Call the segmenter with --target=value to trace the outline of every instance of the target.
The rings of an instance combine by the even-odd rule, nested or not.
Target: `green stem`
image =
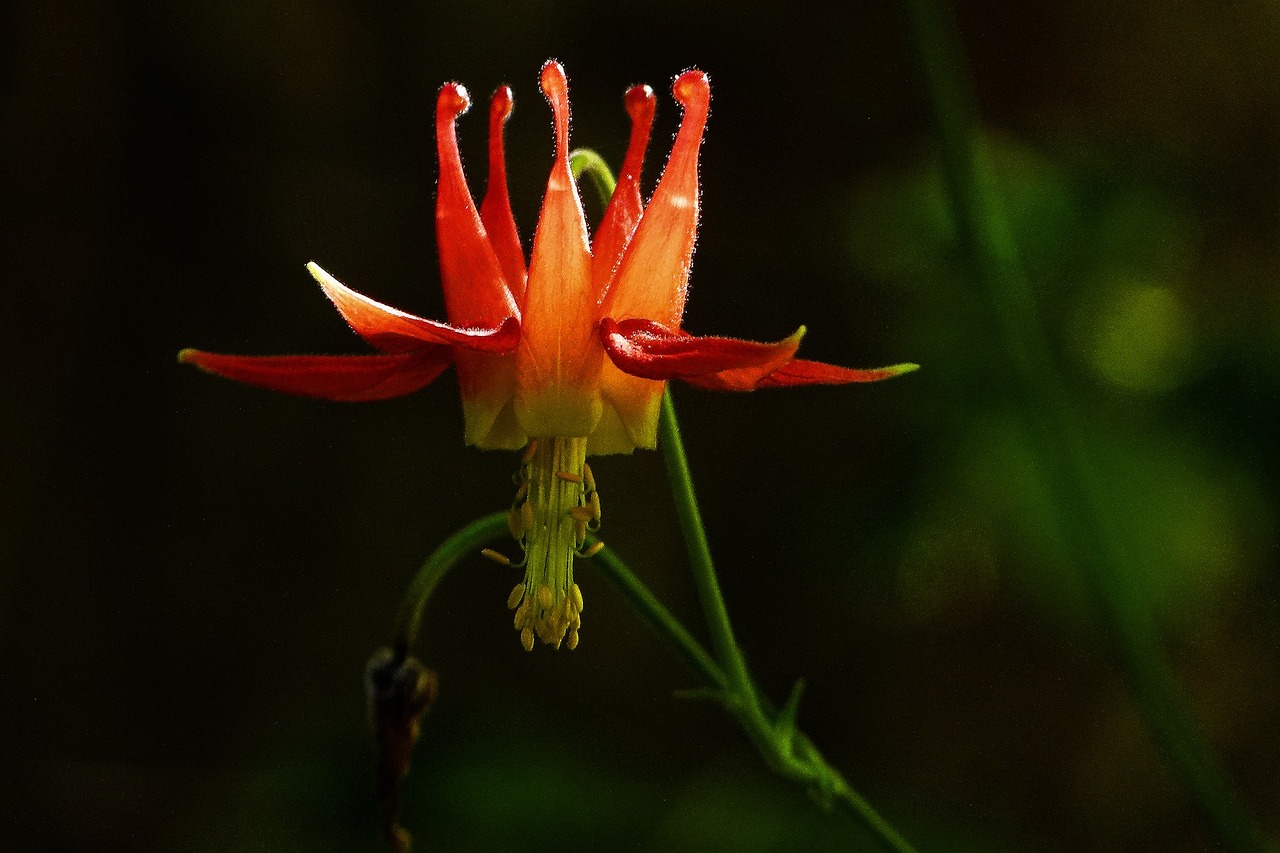
[[[596,151],[589,149],[580,149],[570,152],[570,166],[573,177],[576,181],[585,173],[589,174],[599,193],[603,204],[607,206],[616,188],[616,179],[604,159]]]
[[[702,609],[710,631],[718,659],[726,666],[733,689],[744,692],[753,692],[751,679],[745,659],[736,641],[718,581],[693,487],[692,480],[669,389],[663,392],[659,422],[659,440],[673,494],[678,519],[686,544]]]
[[[507,513],[499,512],[478,519],[451,536],[429,556],[412,580],[401,602],[395,626],[395,650],[397,657],[402,658],[407,650],[416,644],[423,613],[428,600],[441,580],[462,558],[475,554],[487,543],[508,532]]]
[[[593,557],[595,564],[608,579],[612,581],[628,600],[658,632],[665,639],[672,644],[685,660],[703,679],[709,688],[719,691],[728,689],[728,680],[722,668],[679,621],[653,594],[612,550],[606,547]],[[594,542],[596,537],[588,537]]]
[[[1116,527],[1105,507],[1105,483],[1092,456],[1086,430],[1065,388],[1004,210],[997,195],[977,122],[977,115],[954,22],[939,0],[906,0],[929,99],[938,130],[945,183],[961,249],[975,287],[982,293],[1009,368],[1006,382],[1024,414],[1041,472],[1060,514],[1067,559],[1079,570],[1100,613],[1106,638],[1114,649],[1141,711],[1160,748],[1216,831],[1236,851],[1274,850],[1237,799],[1222,767],[1192,718],[1155,631],[1149,607],[1126,587],[1127,536]]]

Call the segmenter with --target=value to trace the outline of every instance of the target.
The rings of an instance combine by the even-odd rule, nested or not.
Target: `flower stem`
[[[1006,216],[992,180],[955,25],[940,0],[906,0],[911,26],[940,144],[944,180],[960,246],[973,285],[985,299],[994,339],[1000,342],[1008,368],[1006,389],[1018,402],[1045,481],[1057,508],[1066,556],[1081,574],[1101,615],[1105,637],[1112,646],[1142,714],[1162,751],[1213,827],[1232,849],[1244,851],[1274,850],[1238,800],[1222,767],[1192,718],[1155,631],[1150,607],[1125,583],[1128,533],[1117,527],[1106,509],[1105,486],[1084,427],[1064,386]]]
[[[688,552],[701,605],[710,630],[718,659],[725,665],[731,686],[735,691],[752,692],[752,683],[745,659],[736,641],[718,581],[693,487],[692,480],[669,389],[664,391],[659,422],[659,440],[674,498],[677,514]]]
[[[770,767],[780,774],[806,786],[814,798],[823,804],[839,802],[850,810],[886,849],[905,853],[914,849],[824,758],[810,739],[794,727],[801,683],[781,712],[777,711],[760,692],[751,677],[743,655],[733,633],[713,563],[669,389],[664,392],[659,423],[659,439],[702,606],[720,662],[725,666],[727,685],[722,701],[728,711],[735,715]]]
[[[570,166],[573,177],[576,181],[585,173],[590,175],[600,195],[603,204],[607,206],[616,188],[616,179],[607,164],[598,153],[590,149],[578,149],[570,152]]]
[[[431,595],[444,576],[463,558],[477,553],[483,545],[508,533],[507,513],[499,512],[478,519],[451,536],[431,554],[413,578],[402,600],[395,625],[394,654],[402,661],[409,649],[416,644],[425,607]]]

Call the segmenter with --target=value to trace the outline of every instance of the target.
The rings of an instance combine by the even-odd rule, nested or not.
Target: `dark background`
[[[435,91],[458,79],[480,100],[503,81],[517,92],[507,147],[516,212],[527,247],[551,156],[550,116],[535,81],[547,56],[566,64],[574,103],[573,139],[617,164],[626,143],[625,86],[649,81],[662,96],[646,175],[652,187],[678,118],[668,81],[693,64],[711,74],[714,104],[703,154],[703,221],[687,319],[688,330],[774,340],[807,323],[806,355],[861,367],[918,360],[921,372],[883,385],[728,395],[674,391],[728,604],[759,681],[778,700],[798,675],[810,684],[799,722],[851,782],[924,850],[1212,850],[1216,841],[1146,735],[1080,582],[1053,539],[1053,513],[1008,399],[992,390],[1001,361],[972,326],[977,296],[961,279],[910,30],[899,4],[723,3],[607,6],[590,3],[14,2],[4,5],[0,55],[0,184],[4,195],[0,559],[0,848],[7,850],[374,850],[374,807],[360,670],[389,632],[399,596],[421,560],[454,529],[509,502],[513,456],[464,448],[452,375],[413,397],[371,405],[332,405],[241,388],[175,364],[181,346],[258,353],[365,352],[302,269],[312,259],[366,294],[426,316],[443,317],[433,233]],[[1280,409],[1280,18],[1271,2],[961,2],[957,11],[1002,196],[1079,417],[1091,426],[1120,529],[1141,557],[1124,578],[1151,607],[1194,711],[1248,805],[1271,832],[1280,831],[1280,636],[1276,424]],[[421,656],[443,679],[407,784],[406,823],[428,849],[849,850],[866,842],[850,817],[825,814],[766,770],[745,738],[717,708],[672,697],[695,679],[588,564],[579,571],[587,602],[582,646],[574,653],[522,652],[503,602],[517,575],[475,558],[448,578],[431,603]],[[699,616],[658,454],[643,452],[593,462],[605,502],[604,537],[699,634]],[[485,112],[475,109],[459,126],[474,190],[483,184]]]

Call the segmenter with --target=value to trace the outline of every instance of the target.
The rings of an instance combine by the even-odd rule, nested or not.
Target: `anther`
[[[579,586],[575,583],[572,587],[571,592],[571,599],[573,603],[575,612],[580,613],[583,609],[583,597]],[[595,543],[599,546],[604,543]]]
[[[569,513],[576,521],[586,522],[590,521],[597,517],[597,513],[593,511],[590,506],[578,506],[570,509]]]
[[[522,525],[523,517],[520,512],[514,510],[507,512],[507,520],[509,532],[514,539],[519,540],[522,538],[525,529]]]
[[[520,511],[523,530],[527,531],[533,528],[535,521],[533,507],[529,502],[525,502],[521,507]]]
[[[534,635],[532,630],[527,626],[521,629],[520,638],[522,645],[527,652],[531,652],[534,644]]]
[[[575,519],[574,526],[575,546],[580,548],[584,542],[588,526],[587,522],[579,519]]]
[[[575,629],[573,629],[568,632],[566,643],[568,649],[572,650],[576,649],[579,643],[579,632]]]
[[[604,544],[602,541],[598,541],[592,545],[580,554],[581,557],[586,558],[591,558],[600,552],[604,548]]]
[[[598,527],[601,519],[601,506],[598,492],[592,491],[588,500],[588,507],[591,512],[591,519]]]
[[[506,566],[512,565],[511,559],[493,549],[485,548],[481,550],[481,555],[493,561]]]
[[[577,474],[569,471],[560,470],[555,472],[558,478],[564,481],[577,484],[581,484],[583,482],[583,478]]]
[[[521,482],[514,499],[516,503],[524,501],[528,494],[529,486],[527,481]]]
[[[583,476],[587,492],[593,492],[596,490],[596,483],[591,469],[589,464],[584,463],[583,472]]]
[[[519,604],[524,597],[525,593],[525,585],[522,583],[516,585],[511,592],[508,599],[508,605],[509,609],[516,609]]]
[[[545,585],[541,585],[537,591],[537,602],[545,611],[551,607],[553,599],[551,589]]]

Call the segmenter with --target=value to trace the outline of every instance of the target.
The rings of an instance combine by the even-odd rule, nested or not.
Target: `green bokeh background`
[[[1208,850],[1217,842],[1145,733],[1080,576],[1062,557],[1056,506],[1003,381],[1004,355],[978,332],[986,309],[964,279],[906,14],[898,3],[530,4],[41,2],[13,0],[0,27],[0,185],[4,188],[5,404],[0,409],[0,850],[376,850],[361,670],[370,652],[387,641],[398,598],[419,562],[451,531],[510,500],[511,455],[465,449],[453,380],[395,402],[349,406],[280,397],[214,380],[173,362],[181,346],[256,353],[364,351],[301,268],[312,259],[358,290],[425,316],[443,316],[434,243],[433,100],[441,81],[462,80],[479,99],[504,81],[517,93],[508,139],[512,197],[527,247],[551,156],[550,116],[535,83],[548,55],[566,64],[574,103],[573,140],[618,163],[626,142],[625,86],[649,81],[662,95],[646,181],[652,187],[679,116],[665,89],[675,73],[694,64],[711,74],[714,104],[703,154],[703,216],[687,329],[771,340],[807,323],[806,355],[859,367],[916,360],[922,371],[883,385],[721,395],[677,387],[675,397],[729,608],[760,684],[780,700],[798,675],[809,681],[799,723],[849,779],[923,850]],[[1222,5],[960,2],[956,8],[998,187],[1066,385],[1132,560],[1114,581],[1148,604],[1195,715],[1260,824],[1280,834],[1280,452],[1280,11],[1263,0]],[[870,843],[846,815],[827,815],[764,768],[746,739],[717,708],[672,697],[694,679],[588,564],[580,572],[587,603],[582,645],[575,653],[521,650],[503,603],[516,574],[476,559],[449,576],[430,605],[421,656],[443,682],[407,783],[405,821],[426,849],[849,850]],[[605,502],[604,537],[689,625],[699,614],[657,453],[593,462]],[[461,121],[462,149],[477,192],[484,172],[482,110]]]

